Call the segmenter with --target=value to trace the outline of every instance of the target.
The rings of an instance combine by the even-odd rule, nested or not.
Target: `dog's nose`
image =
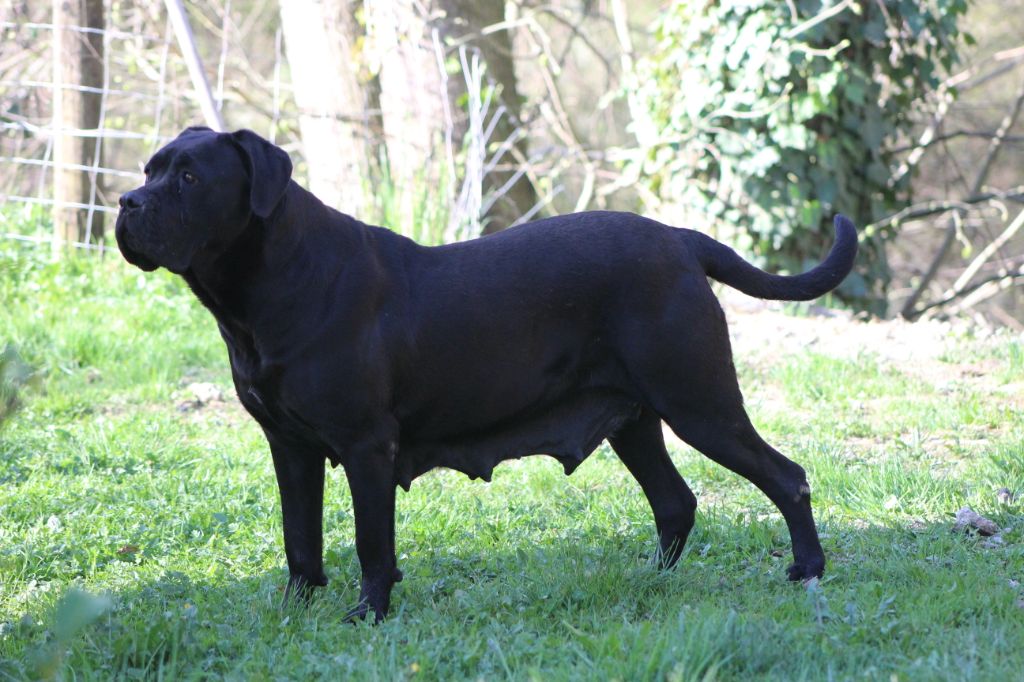
[[[137,190],[132,190],[121,195],[119,199],[119,204],[122,209],[133,209],[142,208],[143,202]]]

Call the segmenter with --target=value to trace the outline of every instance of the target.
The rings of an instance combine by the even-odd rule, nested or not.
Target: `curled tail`
[[[814,299],[836,288],[852,269],[858,246],[856,228],[848,218],[837,214],[834,220],[836,239],[824,261],[805,273],[793,276],[784,276],[767,273],[745,261],[731,248],[701,233],[692,232],[696,237],[693,243],[698,260],[707,276],[751,296],[764,299],[798,301]]]

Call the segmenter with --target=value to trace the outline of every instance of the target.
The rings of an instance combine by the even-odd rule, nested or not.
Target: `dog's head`
[[[116,226],[116,237],[120,250],[128,261],[146,271],[162,267],[179,274],[187,271],[199,252],[215,255],[232,244],[255,217],[267,219],[281,200],[290,180],[292,164],[285,152],[251,131],[243,130],[232,133],[218,133],[204,127],[190,127],[156,153],[145,166],[146,184],[122,195]]]

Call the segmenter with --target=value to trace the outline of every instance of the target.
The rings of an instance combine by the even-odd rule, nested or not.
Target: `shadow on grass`
[[[403,674],[402,661],[430,656],[435,674],[475,675],[482,670],[515,677],[534,669],[592,670],[625,675],[670,674],[675,661],[688,660],[687,671],[739,674],[801,675],[831,669],[852,674],[881,664],[883,671],[947,645],[983,621],[1012,639],[1021,629],[1010,574],[1021,549],[1010,544],[987,547],[983,539],[952,532],[946,522],[900,527],[826,525],[822,538],[830,561],[824,579],[814,584],[787,584],[788,541],[782,521],[732,522],[716,515],[700,518],[681,561],[673,571],[658,570],[648,556],[654,545],[653,530],[622,533],[588,531],[520,546],[495,546],[476,552],[432,544],[441,534],[421,536],[420,546],[401,562],[407,580],[395,587],[391,618],[381,626],[343,624],[343,616],[358,598],[358,565],[351,545],[329,552],[331,584],[317,592],[308,606],[283,603],[286,570],[212,579],[171,571],[103,597],[67,591],[47,623],[19,623],[16,635],[27,643],[20,661],[0,665],[0,677],[171,677],[239,672],[273,675],[315,672],[312,659],[354,672],[368,667],[383,677]],[[949,671],[983,670],[987,648],[975,642],[965,665]],[[937,624],[958,628],[945,638]]]

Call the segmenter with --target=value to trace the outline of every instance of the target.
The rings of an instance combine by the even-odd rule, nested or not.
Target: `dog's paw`
[[[787,569],[787,576],[789,581],[802,581],[822,577],[824,570],[824,559],[805,562],[797,562],[791,565]]]

